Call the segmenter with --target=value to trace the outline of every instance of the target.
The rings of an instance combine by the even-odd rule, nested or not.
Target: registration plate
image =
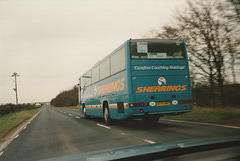
[[[156,104],[157,106],[161,106],[170,105],[170,101],[163,101],[161,102],[157,102]]]

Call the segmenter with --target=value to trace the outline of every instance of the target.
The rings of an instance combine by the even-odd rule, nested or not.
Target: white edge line
[[[19,137],[19,134],[18,134],[13,138],[15,139]]]
[[[163,120],[175,122],[179,122],[182,123],[180,122],[186,123],[199,124],[206,125],[210,125],[223,127],[230,128],[240,129],[240,127],[235,126],[223,125],[216,124],[210,123],[202,123],[198,122],[186,121],[176,120],[164,119],[160,119]]]
[[[1,147],[0,145],[0,151],[1,151],[9,145],[7,144],[10,144],[12,140],[18,137],[20,132],[23,130],[26,125],[30,124],[31,120],[32,120],[44,109],[42,109],[37,113],[27,122],[22,126],[11,136],[10,140],[3,143]]]
[[[0,157],[4,152],[3,150],[1,153],[0,151]]]
[[[100,124],[95,124],[97,125],[104,128],[111,129],[110,127]]]
[[[146,139],[144,139],[144,141],[151,144],[154,144],[157,143]]]

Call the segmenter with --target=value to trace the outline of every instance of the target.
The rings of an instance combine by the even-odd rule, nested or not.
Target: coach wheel
[[[83,110],[83,114],[85,119],[89,118],[87,115],[86,108],[84,106]]]
[[[111,122],[110,115],[108,107],[105,107],[104,110],[104,119],[106,124],[109,125]]]

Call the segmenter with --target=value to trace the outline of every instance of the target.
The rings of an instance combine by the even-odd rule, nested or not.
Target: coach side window
[[[86,87],[87,86],[91,84],[91,71],[90,71],[88,72],[87,72],[83,79],[84,79],[85,83]]]
[[[114,54],[111,57],[111,74],[114,74],[125,69],[126,65],[125,56],[125,47],[123,47]]]
[[[98,81],[99,81],[99,65],[95,67],[92,69],[92,83],[94,83]]]
[[[109,76],[110,76],[110,63],[109,58],[105,60],[100,64],[100,79],[103,79]]]

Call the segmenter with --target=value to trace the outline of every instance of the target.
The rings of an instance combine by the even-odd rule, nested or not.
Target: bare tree
[[[239,24],[236,24],[234,20],[230,15],[235,15],[224,5],[228,2],[222,3],[212,0],[194,1],[188,0],[186,8],[184,13],[178,12],[174,18],[177,25],[171,26],[167,25],[162,27],[160,30],[151,30],[152,37],[178,39],[186,41],[190,61],[190,65],[193,70],[198,76],[202,80],[206,81],[211,88],[211,95],[216,96],[213,100],[212,105],[217,105],[215,104],[223,105],[223,85],[225,81],[229,68],[232,72],[233,80],[234,84],[236,81],[236,74],[234,68],[238,59],[239,59],[237,50],[239,46],[239,38],[235,35]],[[224,12],[228,10],[227,14]]]
[[[240,1],[238,0],[228,0],[228,2],[229,2],[233,5],[226,6],[230,8],[230,10],[235,12],[235,14],[233,16],[239,24],[240,22]]]
[[[240,41],[240,1],[236,0],[229,0],[224,3],[218,3],[218,9],[220,13],[224,11],[224,14],[221,15],[223,33],[224,41],[224,52],[227,53],[226,61],[227,69],[231,71],[230,72],[232,77],[232,81],[235,85],[237,83],[236,76],[236,67],[239,66],[240,62],[240,51],[240,45],[239,47]]]

